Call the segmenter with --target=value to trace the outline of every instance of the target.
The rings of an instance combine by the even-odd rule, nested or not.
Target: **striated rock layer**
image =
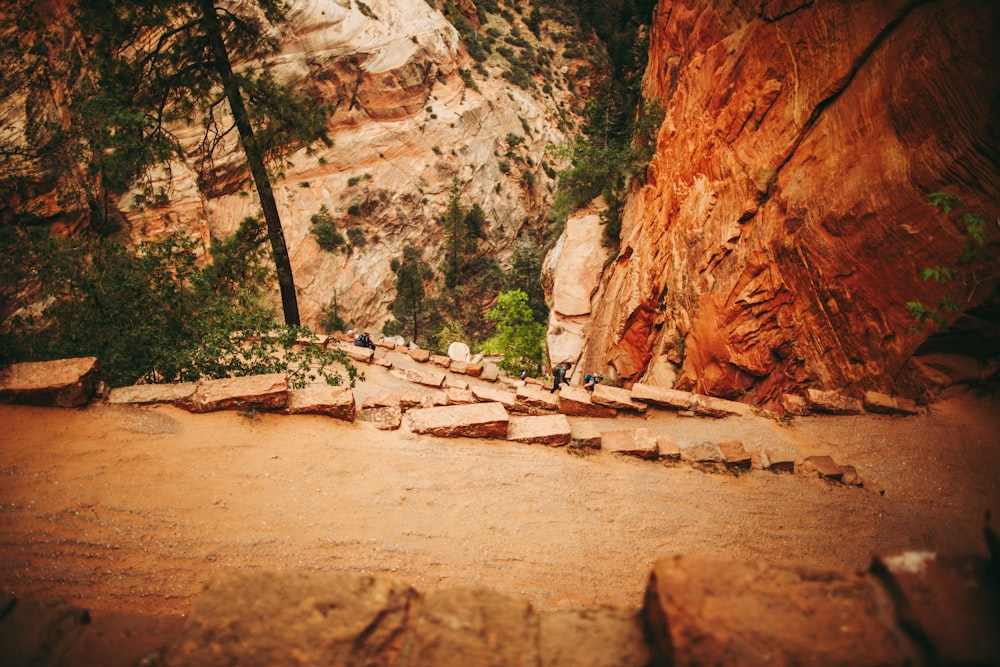
[[[856,2],[705,2],[661,2],[654,15],[644,95],[660,101],[666,113],[646,182],[635,187],[625,207],[620,253],[607,271],[582,364],[604,368],[626,382],[641,379],[652,384],[677,372],[677,388],[771,405],[782,393],[812,387],[861,396],[866,389],[915,395],[918,389],[908,361],[932,330],[914,332],[906,301],[935,305],[947,291],[965,310],[982,302],[996,286],[995,278],[976,285],[922,283],[917,274],[925,267],[956,266],[968,238],[959,223],[928,204],[928,192],[951,192],[987,220],[987,250],[994,262],[977,276],[997,275],[996,219],[1000,218],[1000,59],[1000,6],[993,2],[910,2],[899,0]]]

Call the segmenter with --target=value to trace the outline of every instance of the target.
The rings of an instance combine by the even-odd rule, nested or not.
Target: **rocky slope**
[[[476,74],[476,88],[467,86],[460,71],[473,65],[454,28],[441,13],[421,0],[368,0],[307,0],[295,3],[281,38],[282,50],[268,65],[283,81],[315,90],[336,109],[328,124],[334,145],[313,155],[297,154],[274,185],[293,265],[303,322],[317,326],[324,308],[336,298],[342,317],[356,326],[379,330],[395,293],[395,277],[389,266],[408,243],[420,247],[428,264],[437,266],[443,256],[441,231],[435,218],[444,212],[453,178],[461,182],[464,207],[477,203],[487,212],[487,240],[497,256],[506,257],[519,232],[542,221],[554,190],[554,180],[538,166],[546,159],[546,147],[567,141],[555,122],[559,95],[568,100],[567,91],[542,94],[538,89],[521,89],[501,78],[504,62],[495,53],[486,64],[490,78]],[[169,209],[131,214],[135,229],[157,230],[164,214],[180,220],[201,219],[213,236],[232,232],[242,218],[258,210],[255,193],[243,183],[239,166],[216,162],[211,187],[198,187],[194,129],[190,164],[174,165]],[[321,251],[310,231],[310,218],[325,204],[341,230],[360,228],[365,242],[348,253]],[[489,15],[504,35],[511,27],[498,16]],[[514,148],[507,144],[509,134],[524,139]]]
[[[866,389],[915,394],[925,384],[909,360],[933,329],[915,332],[906,301],[934,304],[947,292],[965,309],[984,303],[996,285],[997,221],[1000,217],[1000,66],[1000,7],[990,2],[787,2],[661,2],[655,12],[645,87],[646,98],[659,99],[667,112],[646,181],[634,187],[626,206],[619,254],[606,270],[580,366],[643,381],[771,405],[784,393],[807,387],[839,390],[858,395]],[[950,192],[987,220],[987,249],[994,263],[975,275],[985,282],[921,283],[917,273],[925,267],[956,266],[968,238],[961,225],[927,204],[928,192]]]
[[[486,234],[491,253],[504,261],[520,231],[540,232],[553,196],[555,172],[566,163],[548,148],[563,145],[581,100],[573,91],[587,84],[576,77],[582,61],[567,61],[556,38],[567,28],[549,23],[537,41],[517,13],[487,14],[482,26],[473,3],[459,3],[465,16],[483,32],[490,28],[494,47],[528,39],[546,58],[546,68],[529,84],[519,88],[503,76],[512,64],[495,49],[481,66],[470,57],[455,28],[434,4],[418,0],[301,0],[291,3],[287,23],[271,27],[282,47],[269,61],[236,63],[237,67],[268,67],[279,80],[306,91],[335,108],[327,123],[333,147],[309,154],[302,150],[281,168],[273,183],[292,263],[303,323],[318,326],[324,309],[336,298],[342,318],[361,328],[380,329],[396,290],[390,263],[409,243],[421,248],[427,263],[436,268],[443,256],[439,217],[444,213],[453,180],[461,183],[463,207],[479,204],[486,213]],[[255,190],[250,184],[235,135],[208,160],[199,147],[204,133],[198,124],[170,128],[185,146],[186,157],[152,176],[158,205],[145,205],[137,190],[119,201],[137,242],[180,228],[204,241],[233,232],[243,218],[260,211]],[[26,113],[59,115],[71,93],[65,81],[53,81],[52,89],[34,97],[6,96],[0,105],[0,116],[6,129],[24,132]],[[39,183],[20,205],[58,223],[78,226],[87,209],[63,193],[56,197],[51,183]],[[325,205],[342,234],[355,227],[353,248],[333,253],[321,250],[310,230],[310,218]],[[66,1],[46,2],[42,19],[64,35],[54,41],[79,47]],[[509,53],[524,55],[520,46]]]

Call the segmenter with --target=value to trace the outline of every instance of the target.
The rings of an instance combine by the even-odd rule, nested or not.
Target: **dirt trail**
[[[567,450],[503,442],[428,438],[315,416],[259,415],[253,420],[235,413],[193,415],[169,406],[138,408],[96,404],[82,411],[0,406],[0,588],[15,595],[60,597],[89,608],[158,614],[186,612],[206,579],[228,568],[298,568],[373,573],[406,581],[421,590],[478,584],[530,599],[540,610],[593,605],[638,606],[651,563],[660,556],[683,553],[804,563],[833,568],[865,568],[873,553],[915,548],[985,554],[981,531],[984,510],[1000,511],[1000,411],[995,401],[963,398],[940,403],[928,415],[906,418],[874,416],[800,418],[788,425],[757,418],[715,420],[683,418],[666,411],[599,422],[606,429],[643,426],[683,441],[741,438],[749,450],[779,440],[806,454],[830,454],[886,487],[885,495],[810,478],[754,471],[737,477],[608,455],[573,456]],[[382,390],[373,382],[358,393]]]

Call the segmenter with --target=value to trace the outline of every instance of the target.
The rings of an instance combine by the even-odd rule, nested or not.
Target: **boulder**
[[[632,399],[636,401],[660,407],[687,410],[692,408],[694,396],[689,392],[668,388],[658,387],[635,382],[630,391]]]
[[[508,413],[500,403],[474,403],[476,404],[422,408],[408,411],[410,430],[415,433],[444,437],[506,438],[509,421]]]
[[[507,440],[524,443],[541,444],[560,446],[569,444],[571,440],[571,426],[565,415],[558,414],[550,415],[511,417],[508,429]]]
[[[445,369],[449,368],[452,362],[451,358],[445,355],[430,355],[430,362],[434,365]]]
[[[480,363],[475,363],[469,362],[466,367],[466,374],[472,377],[480,377],[483,373],[483,367]]]
[[[289,389],[286,373],[206,380],[199,381],[196,391],[189,397],[177,402],[178,406],[191,412],[200,413],[223,410],[276,410],[285,408],[288,402]]]
[[[408,586],[385,579],[343,573],[298,571],[268,572],[254,570],[226,572],[213,578],[199,596],[179,636],[167,649],[162,662],[167,667],[221,664],[254,666],[275,665],[321,665],[384,664],[386,646],[406,628],[410,608],[419,595]]]
[[[864,413],[862,402],[857,399],[843,395],[833,391],[826,391],[809,388],[806,392],[806,397],[810,406],[813,411],[839,415],[855,415]]]
[[[471,355],[471,352],[467,344],[460,342],[452,342],[449,346],[447,352],[447,356],[454,362],[468,363]]]
[[[980,556],[939,555],[932,552],[911,551],[898,554],[877,556],[870,569],[883,584],[891,597],[902,626],[924,640],[930,648],[937,665],[996,665],[1000,656],[1000,597],[997,590],[996,562]]]
[[[652,664],[652,653],[644,638],[644,623],[641,615],[632,610],[605,608],[585,608],[540,613],[538,642],[539,652],[539,667],[575,666],[580,667],[644,667]]]
[[[352,423],[355,418],[356,403],[353,391],[349,387],[337,386],[331,386],[324,383],[314,383],[302,389],[294,389],[289,391],[286,412],[290,414],[300,414],[307,413],[324,415]]]
[[[761,448],[759,456],[762,468],[768,470],[775,472],[794,472],[798,453],[785,447],[779,446],[765,446]]]
[[[601,449],[614,454],[628,455],[651,460],[659,457],[659,443],[650,430],[645,428],[627,430],[601,431]]]
[[[428,592],[420,604],[413,606],[404,641],[400,642],[400,655],[395,659],[373,664],[446,667],[499,666],[526,667],[537,664],[535,641],[536,620],[527,600],[506,597],[491,590],[475,588],[437,590]]]
[[[617,409],[636,411],[641,414],[646,412],[648,406],[644,403],[634,400],[631,391],[621,388],[608,385],[596,384],[591,393],[591,399],[593,403]]]
[[[135,385],[111,389],[107,401],[112,404],[139,404],[172,403],[189,398],[197,388],[197,384],[193,382],[183,383]]]
[[[592,402],[590,392],[578,386],[563,386],[558,393],[558,409],[560,413],[573,416],[604,418],[611,418],[617,415],[616,409],[602,405],[598,405]]]
[[[491,382],[497,381],[499,377],[499,368],[496,363],[486,361],[482,366],[482,371],[479,377],[483,380]]]
[[[750,453],[746,451],[742,442],[738,440],[728,440],[717,443],[718,448],[722,453],[727,467],[743,470],[750,470],[752,463],[752,457]]]
[[[0,368],[0,403],[10,403],[41,406],[62,407],[77,407],[86,404],[94,394],[101,379],[97,357],[82,357],[50,361],[20,363]]]
[[[759,560],[729,561],[693,556],[676,556],[656,561],[649,580],[643,605],[650,638],[666,665],[852,665],[857,667],[911,664],[896,631],[880,622],[885,615],[870,581],[865,576],[802,567],[770,565]]]
[[[423,363],[429,361],[431,355],[428,350],[417,348],[409,350],[409,356],[415,361]]]
[[[816,472],[821,477],[837,481],[839,481],[843,478],[845,471],[844,467],[837,464],[830,456],[821,455],[807,456],[803,463],[803,469]]]
[[[458,361],[452,360],[450,367],[451,372],[459,374],[467,374],[468,368],[468,363],[464,361]]]

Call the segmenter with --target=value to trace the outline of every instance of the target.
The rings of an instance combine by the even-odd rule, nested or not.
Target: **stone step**
[[[646,412],[648,407],[647,404],[634,400],[631,391],[610,385],[596,384],[591,393],[591,399],[593,403],[621,410],[629,410],[637,412],[641,414]]]
[[[558,392],[558,411],[563,414],[571,416],[605,418],[611,418],[617,416],[617,410],[608,406],[595,404],[591,399],[591,393],[582,387],[574,386],[562,386]]]
[[[570,424],[566,416],[561,414],[554,415],[526,416],[514,416],[510,418],[507,436],[507,440],[524,443],[543,444],[554,446],[562,446],[570,443],[572,433]]]
[[[19,363],[0,368],[0,403],[58,407],[76,407],[84,405],[93,397],[101,380],[98,359],[93,356],[49,361]]]
[[[471,404],[413,409],[407,412],[410,429],[413,433],[449,437],[492,438],[506,438],[509,424],[509,415],[500,403],[475,403]]]
[[[324,383],[315,383],[304,388],[289,391],[287,404],[285,410],[289,414],[320,414],[353,423],[356,415],[356,405],[353,391],[349,387],[337,386],[331,386]]]
[[[191,412],[200,413],[223,410],[275,410],[284,409],[288,403],[289,388],[286,373],[206,380],[200,381],[194,393],[187,398],[177,402],[176,405]]]

